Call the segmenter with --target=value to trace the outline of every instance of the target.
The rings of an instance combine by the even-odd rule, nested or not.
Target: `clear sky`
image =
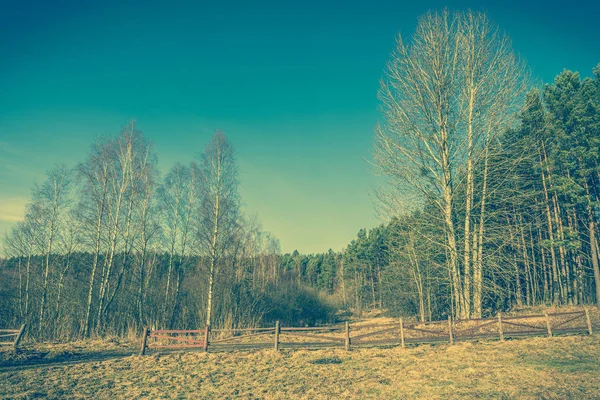
[[[283,251],[317,252],[340,249],[352,239],[360,228],[377,225],[371,193],[375,181],[369,165],[373,126],[378,118],[377,84],[398,32],[409,38],[420,14],[432,9],[482,10],[513,38],[515,49],[527,60],[537,79],[548,82],[565,67],[589,75],[600,59],[600,2],[587,1],[417,2],[398,1],[231,1],[157,2],[149,0],[125,1],[0,0],[0,236],[21,218],[34,181],[41,182],[46,171],[59,161],[72,165],[83,160],[95,136],[116,133],[132,118],[157,148],[160,170],[166,171],[177,161],[187,163],[203,148],[216,128],[224,129],[236,149],[240,171],[241,193],[247,212],[258,215],[265,229],[279,237]]]

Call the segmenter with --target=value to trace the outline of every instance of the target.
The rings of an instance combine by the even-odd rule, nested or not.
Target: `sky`
[[[538,82],[549,82],[565,68],[590,76],[592,68],[600,62],[600,2],[584,1],[557,2],[517,1],[311,1],[198,1],[190,2],[45,0],[0,0],[0,239],[22,216],[34,182],[41,183],[47,170],[57,163],[74,165],[84,160],[95,137],[116,134],[132,118],[156,147],[161,171],[167,172],[175,162],[188,163],[202,151],[216,129],[224,130],[235,147],[240,174],[240,192],[246,213],[257,216],[264,228],[280,239],[282,251],[319,252],[345,247],[361,228],[370,228],[381,222],[375,213],[372,191],[379,181],[369,164],[374,126],[380,117],[377,97],[378,83],[398,33],[409,39],[421,14],[438,9],[483,11],[513,39],[513,47],[527,62]]]

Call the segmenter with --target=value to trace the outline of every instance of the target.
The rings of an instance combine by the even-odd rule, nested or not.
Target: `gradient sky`
[[[317,252],[343,248],[361,228],[377,225],[370,188],[376,183],[369,165],[373,126],[378,118],[377,84],[398,32],[409,38],[422,12],[441,8],[482,10],[513,38],[514,48],[527,60],[536,78],[547,83],[564,68],[580,71],[586,77],[600,60],[600,2],[580,1],[427,2],[385,1],[205,1],[188,2],[120,1],[0,0],[0,237],[22,216],[33,182],[42,180],[46,171],[59,161],[72,165],[84,159],[95,136],[116,133],[132,118],[157,148],[160,170],[167,171],[175,161],[188,162],[203,149],[216,127],[225,131],[236,149],[240,171],[241,193],[247,212],[258,215],[265,229],[279,237],[283,251]]]

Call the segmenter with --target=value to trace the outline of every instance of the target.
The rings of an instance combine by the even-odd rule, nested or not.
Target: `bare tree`
[[[31,274],[32,266],[32,258],[34,254],[34,248],[35,242],[34,233],[35,229],[31,220],[26,213],[25,221],[19,221],[16,225],[4,239],[5,247],[5,251],[8,257],[14,258],[15,257],[19,259],[19,304],[20,314],[25,322],[29,322],[30,312],[31,284],[32,278]],[[23,260],[25,265],[21,266]]]
[[[64,284],[64,280],[71,268],[73,255],[81,249],[82,239],[82,226],[79,222],[72,208],[66,215],[64,225],[60,239],[60,247],[57,253],[63,256],[63,263],[58,268],[57,293],[56,297],[54,317],[55,325],[55,336],[59,336],[59,330],[57,324],[61,319],[61,299],[63,294]]]
[[[133,196],[130,177],[132,170],[132,164],[136,149],[134,148],[136,132],[133,122],[124,128],[117,140],[111,143],[108,164],[109,177],[108,182],[107,206],[108,234],[108,246],[101,275],[96,324],[96,328],[100,327],[109,284],[114,264],[114,259],[117,249],[123,224],[122,218],[125,218],[125,225],[128,226],[129,218],[127,205],[129,196]]]
[[[474,297],[471,290],[474,276],[479,276],[479,271],[473,272],[474,259],[476,268],[481,268],[481,262],[473,254],[472,214],[475,183],[473,165],[488,155],[486,149],[490,140],[509,126],[526,88],[524,66],[512,52],[509,39],[492,26],[482,13],[444,13],[429,13],[421,18],[411,44],[407,46],[400,37],[386,71],[386,78],[381,83],[380,95],[385,122],[375,128],[375,162],[380,172],[389,176],[396,195],[411,194],[434,204],[444,221],[445,239],[444,245],[453,289],[453,301],[456,314],[462,317],[471,316],[473,300],[478,313],[481,308],[481,281],[477,277]],[[478,241],[483,240],[484,205],[481,210]],[[459,213],[464,216],[464,228],[462,233],[457,225]],[[461,232],[463,257],[462,264],[459,258]],[[464,202],[462,210],[456,207],[460,197]],[[460,188],[464,188],[464,194],[458,196]],[[479,242],[478,251],[483,248]]]
[[[60,165],[47,173],[47,178],[42,185],[36,185],[33,190],[33,202],[31,207],[38,217],[37,233],[43,236],[44,250],[43,248],[44,261],[42,287],[38,325],[39,331],[42,331],[44,321],[48,292],[49,276],[51,268],[51,259],[55,250],[54,246],[61,227],[61,223],[68,205],[68,192],[70,185],[70,170],[64,165]]]
[[[169,320],[172,325],[179,298],[181,285],[184,275],[184,261],[188,251],[188,247],[192,238],[190,233],[195,225],[195,218],[198,212],[198,168],[193,164],[189,167],[177,163],[166,176],[163,184],[159,190],[159,194],[164,223],[168,249],[168,267],[167,271],[165,295],[163,307],[163,323]],[[176,277],[175,286],[173,292],[171,287],[174,272]]]
[[[101,330],[102,320],[112,300],[116,296],[122,280],[123,273],[130,263],[130,255],[135,237],[132,230],[135,214],[135,206],[144,193],[143,188],[146,174],[152,173],[156,161],[150,145],[131,121],[116,139],[99,139],[93,147],[87,160],[78,167],[79,175],[83,184],[79,211],[80,217],[87,226],[85,230],[93,257],[90,274],[86,312],[83,329],[84,336],[89,335],[92,325]],[[92,312],[96,282],[99,277],[95,324],[92,323]],[[118,253],[122,254],[121,269],[115,273],[115,258]],[[100,264],[102,268],[98,277],[97,275]]]
[[[208,281],[208,288],[206,312],[206,325],[211,326],[213,302],[213,293],[216,273],[221,264],[226,262],[235,237],[235,232],[239,214],[239,202],[237,172],[233,149],[223,132],[217,130],[201,156],[199,165],[201,178],[200,193],[201,202],[200,211],[201,222],[199,227],[198,236],[199,245],[202,251],[203,260],[207,263]]]
[[[156,167],[157,159],[153,146],[145,138],[140,130],[136,129],[132,121],[118,139],[119,145],[119,160],[130,158],[129,172],[127,176],[128,186],[126,193],[127,200],[124,212],[124,226],[122,230],[122,246],[120,246],[121,258],[120,267],[112,287],[112,291],[107,287],[108,298],[101,312],[105,315],[119,292],[126,271],[133,276],[132,253],[135,249],[136,239],[142,234],[146,243],[151,240],[157,228],[156,223],[148,213],[151,209],[151,200],[155,189],[158,172]]]
[[[145,317],[144,306],[148,286],[154,264],[153,259],[150,257],[152,253],[156,254],[158,247],[160,228],[160,224],[156,215],[159,212],[154,190],[158,173],[155,169],[155,160],[148,160],[148,155],[143,163],[140,167],[140,178],[138,182],[140,200],[136,206],[136,212],[138,221],[136,227],[139,232],[137,250],[135,260],[138,283],[138,295],[137,299],[138,321],[140,325],[146,324]]]
[[[103,246],[103,238],[106,221],[106,215],[109,180],[110,146],[108,139],[98,139],[94,144],[86,161],[78,165],[77,169],[81,187],[80,201],[77,213],[84,226],[84,239],[87,243],[93,258],[91,264],[85,315],[83,323],[83,336],[89,336],[92,323],[92,303],[97,271]]]

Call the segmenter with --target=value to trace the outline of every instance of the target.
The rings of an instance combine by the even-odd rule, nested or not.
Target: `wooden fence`
[[[25,325],[22,325],[20,329],[16,330],[4,329],[0,329],[0,346],[13,346],[16,352],[20,343],[25,331]]]
[[[502,341],[506,338],[541,335],[551,337],[555,335],[571,333],[594,333],[588,309],[584,308],[580,311],[537,314],[538,315],[505,316],[500,313],[496,317],[464,320],[451,320],[406,323],[401,318],[394,322],[363,324],[346,322],[342,324],[313,327],[281,327],[278,320],[274,327],[227,329],[177,330],[152,330],[146,327],[143,333],[140,354],[144,355],[148,350],[185,350],[192,349],[206,351],[210,349],[216,351],[246,350],[272,348],[277,351],[281,349],[342,347],[349,351],[353,347],[388,346],[442,342],[453,343],[457,341],[463,341],[486,338],[498,339]]]

